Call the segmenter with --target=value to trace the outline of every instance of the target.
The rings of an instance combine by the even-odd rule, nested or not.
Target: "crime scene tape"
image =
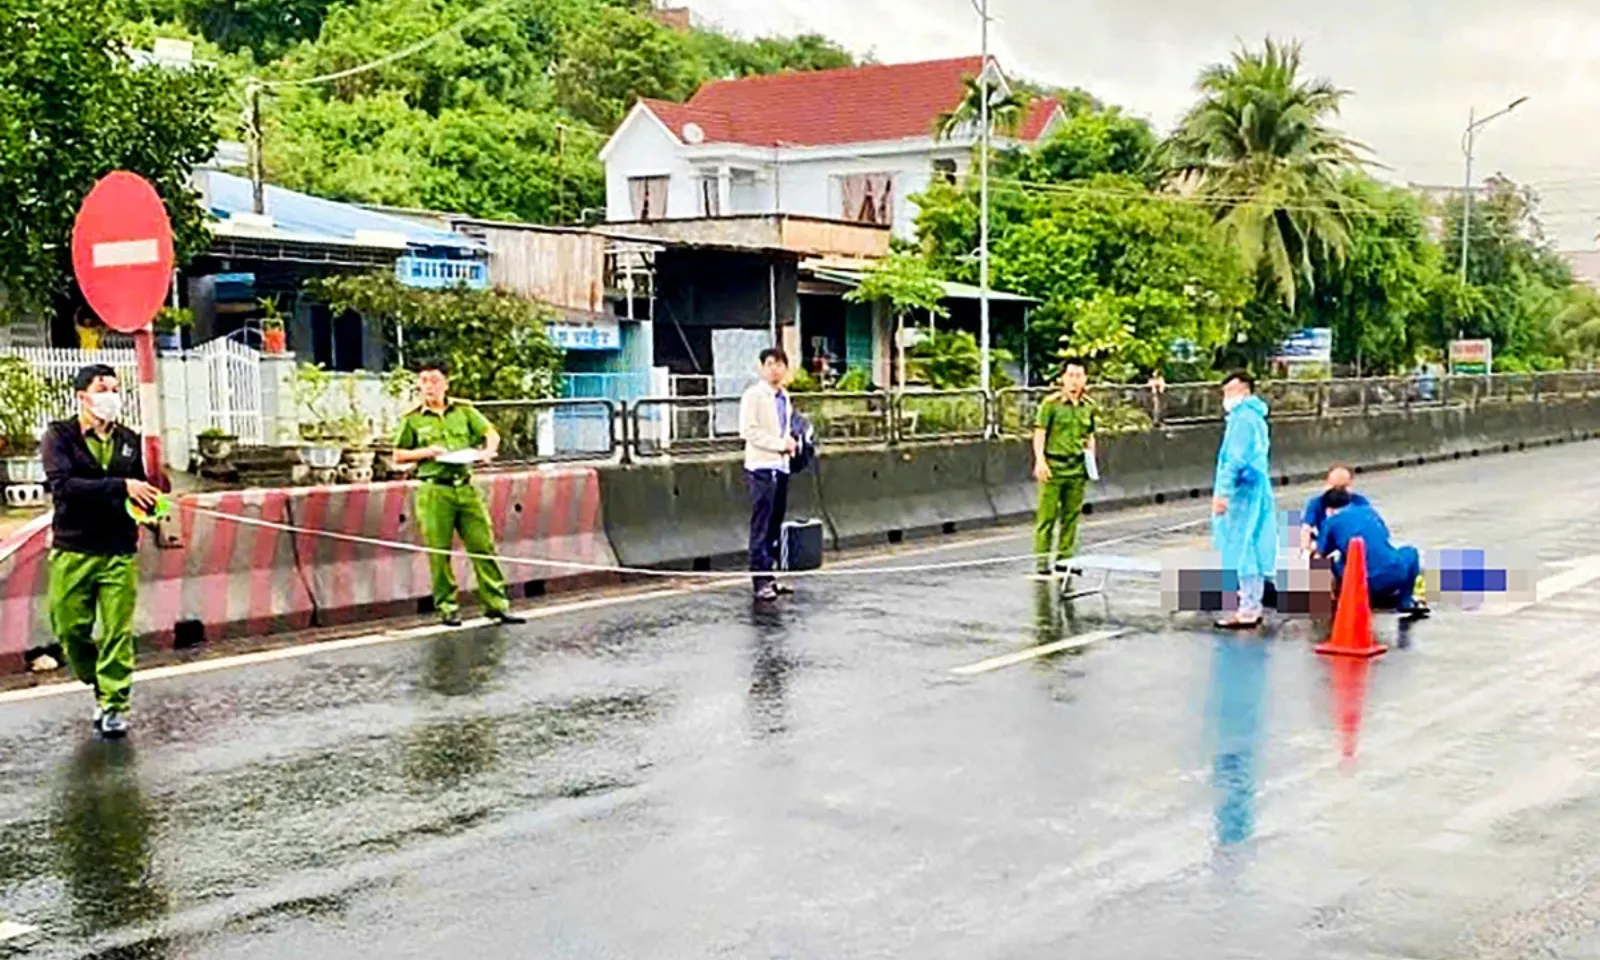
[[[668,579],[731,580],[767,577],[780,572],[784,580],[926,573],[999,566],[1039,560],[1039,555],[1031,553],[947,562],[801,571],[688,571],[633,567],[495,554],[478,554],[462,550],[431,548],[420,544],[390,541],[251,518],[184,504],[178,509],[228,522],[302,536],[309,536],[403,552],[491,560],[508,565],[543,567],[581,572]],[[1143,531],[1082,546],[1103,547],[1182,531],[1210,522],[1208,517],[1149,531]],[[954,549],[961,544],[949,544]]]

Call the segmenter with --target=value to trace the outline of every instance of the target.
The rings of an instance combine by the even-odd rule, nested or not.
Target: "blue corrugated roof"
[[[465,251],[485,252],[483,243],[443,229],[434,229],[412,221],[274,186],[267,185],[265,197],[266,214],[272,218],[274,227],[291,233],[347,242],[353,240],[358,231],[378,231],[404,235],[409,245],[416,247],[449,248]],[[208,197],[211,213],[222,220],[236,213],[253,213],[253,193],[250,179],[210,169],[203,173],[208,182]]]

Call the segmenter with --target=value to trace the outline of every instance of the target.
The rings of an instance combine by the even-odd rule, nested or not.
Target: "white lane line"
[[[1490,617],[1504,617],[1514,615],[1538,604],[1578,589],[1600,578],[1600,555],[1593,555],[1561,564],[1569,569],[1541,580],[1536,584],[1535,599],[1485,610],[1485,614]]]
[[[250,665],[275,662],[371,646],[419,639],[488,626],[493,622],[480,617],[455,628],[434,624],[230,656],[136,671],[135,683],[206,673]],[[692,592],[686,589],[657,591],[580,601],[553,606],[532,608],[518,613],[532,620],[545,619],[569,613],[679,596]],[[0,693],[0,705],[65,695],[85,689],[81,684],[70,681]]]
[[[155,239],[136,240],[95,243],[92,248],[92,264],[94,268],[102,268],[145,265],[157,263],[159,259],[159,245]]]
[[[457,628],[434,624],[409,628],[380,631],[348,638],[288,646],[272,650],[221,657],[136,671],[135,684],[300,658],[353,649],[421,639],[489,625],[488,619],[474,619]],[[703,584],[529,608],[517,612],[531,620],[546,619],[572,613],[650,601],[675,598],[747,584],[748,576],[718,578]],[[0,705],[37,700],[78,693],[86,687],[71,680],[0,693]],[[955,543],[943,543],[891,553],[888,557],[895,559],[957,549],[965,549],[995,544],[1031,535],[1026,530]],[[881,555],[868,555],[837,562],[835,566],[857,566],[886,559]]]
[[[1101,641],[1114,638],[1129,631],[1119,629],[1098,631],[1047,644],[1041,645],[956,668],[951,671],[954,675],[971,676],[1004,668],[1056,653],[1085,647]]]
[[[476,619],[456,628],[435,624],[403,629],[385,630],[349,638],[288,646],[272,650],[221,657],[136,671],[134,683],[202,674],[257,664],[283,661],[347,650],[426,638],[489,625],[487,619]],[[517,610],[531,620],[552,618],[569,613],[675,598],[749,584],[748,576],[721,577],[701,584]],[[882,554],[871,554],[836,562],[833,566],[848,567],[954,550],[971,549],[1031,537],[1031,531],[1019,530],[952,543],[945,542]],[[0,693],[0,706],[73,694],[85,690],[85,686],[69,680]],[[1118,543],[1192,526],[1192,522],[1156,531],[1143,531],[1086,546]],[[1130,517],[1104,520],[1108,524]]]
[[[32,933],[36,931],[36,927],[7,920],[0,920],[0,944]]]

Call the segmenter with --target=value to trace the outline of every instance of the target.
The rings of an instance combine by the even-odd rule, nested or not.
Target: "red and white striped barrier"
[[[556,471],[485,475],[475,481],[494,522],[499,554],[510,556],[614,567],[616,560],[601,523],[599,479],[593,468]],[[295,535],[300,562],[318,610],[318,622],[330,624],[418,611],[419,601],[432,596],[428,555],[301,533]],[[390,542],[417,544],[422,540],[415,514],[414,482],[332,487],[292,491],[290,509],[295,527]],[[501,564],[515,597],[536,595],[553,586],[568,585],[587,578],[572,569],[508,562]],[[476,588],[467,559],[459,556],[452,559],[464,597]]]
[[[0,542],[0,672],[14,672],[24,667],[23,656],[26,650],[52,643],[46,599],[47,584],[47,559],[51,538],[51,517],[47,514],[31,521]]]
[[[147,535],[141,546],[141,581],[136,630],[144,644],[171,646],[175,637],[197,641],[284,631],[418,611],[431,592],[427,554],[317,535],[311,530],[404,545],[421,544],[415,516],[415,481],[318,488],[272,489],[181,496],[176,504],[184,547],[162,551]],[[490,510],[501,555],[606,567],[617,564],[602,523],[599,477],[593,468],[484,475],[476,481]],[[50,521],[43,516],[0,544],[0,673],[22,669],[24,651],[52,644],[46,600]],[[517,598],[595,579],[594,573],[508,562],[502,566]],[[475,586],[465,557],[454,559],[464,596]]]

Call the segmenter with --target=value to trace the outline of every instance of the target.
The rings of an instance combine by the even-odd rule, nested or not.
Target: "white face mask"
[[[1223,399],[1223,407],[1225,412],[1230,413],[1234,411],[1243,400],[1243,396],[1230,396]]]
[[[91,415],[98,420],[105,422],[118,422],[123,414],[123,398],[119,392],[102,392],[88,395],[88,409]]]

